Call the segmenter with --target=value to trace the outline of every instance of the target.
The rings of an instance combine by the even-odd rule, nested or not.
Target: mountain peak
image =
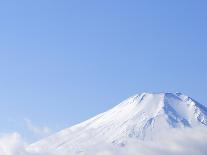
[[[178,92],[174,93],[168,92],[161,92],[157,93],[145,92],[143,93],[137,94],[129,98],[122,102],[123,103],[139,103],[144,102],[146,104],[151,104],[149,105],[156,104],[161,104],[163,107],[170,102],[171,105],[172,103],[173,102],[177,102],[177,104],[186,104],[190,105],[191,104],[192,106],[196,104],[200,104],[188,96],[182,93]]]
[[[191,98],[190,97],[180,92],[174,92],[176,93],[170,92],[144,92],[142,93],[137,94],[134,96],[138,96],[136,97],[141,96],[157,96],[172,97],[177,97],[181,99],[187,98]]]
[[[153,140],[158,133],[163,130],[166,131],[172,128],[192,128],[198,126],[207,126],[207,108],[189,97],[181,93],[149,93],[145,92],[145,93],[138,94],[131,97],[122,102],[113,108],[90,119],[84,122],[79,124],[63,130],[57,133],[30,146],[30,149],[45,150],[46,147],[49,150],[63,150],[66,148],[70,151],[79,151],[83,149],[89,145],[94,145],[99,142],[103,141],[124,146],[127,139]]]
[[[134,102],[134,109],[135,113],[145,113],[146,118],[147,117],[154,118],[161,117],[161,116],[167,120],[169,126],[177,127],[180,126],[186,127],[186,126],[190,127],[200,123],[206,125],[207,125],[206,117],[207,111],[206,107],[200,104],[188,96],[181,93],[171,93],[167,92],[167,93],[163,92],[159,93],[149,93],[143,92],[145,93],[138,94],[124,101],[119,105],[117,107],[121,106],[122,107],[126,109],[131,107],[127,104],[132,104],[132,106]]]

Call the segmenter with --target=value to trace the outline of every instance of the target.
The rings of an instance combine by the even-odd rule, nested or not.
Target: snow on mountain
[[[114,145],[125,146],[128,139],[150,141],[152,141],[160,137],[158,135],[161,131],[166,131],[173,128],[179,129],[180,128],[192,128],[200,126],[207,126],[207,108],[203,105],[199,103],[187,96],[180,93],[142,93],[131,97],[122,102],[110,110],[100,114],[84,122],[63,130],[51,136],[40,141],[30,145],[27,149],[37,152],[44,152],[51,151],[61,153],[66,152],[70,154],[76,153],[80,154],[85,152],[89,146],[95,146],[100,143],[104,142],[114,144]]]

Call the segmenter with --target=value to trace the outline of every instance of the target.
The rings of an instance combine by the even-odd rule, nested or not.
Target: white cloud
[[[34,134],[39,137],[42,137],[47,136],[52,133],[52,131],[49,127],[45,126],[40,126],[36,125],[29,119],[25,119],[25,123],[27,128]]]
[[[21,136],[17,133],[14,133],[10,134],[2,135],[0,139],[0,154],[3,155],[26,155],[25,146],[26,148],[26,143],[22,140]]]
[[[41,152],[43,153],[37,153],[34,151],[28,151],[27,149],[29,145],[29,144],[24,141],[22,137],[19,133],[12,133],[8,134],[1,134],[0,141],[0,155],[58,155],[56,154],[47,153]]]
[[[125,147],[119,148],[110,145],[106,145],[100,144],[98,148],[97,146],[95,152],[93,147],[91,150],[87,155],[118,155],[116,154],[123,155],[175,155],[206,155],[207,153],[207,128],[203,129],[199,128],[196,129],[172,130],[170,130],[165,133],[161,133],[160,135],[161,135],[159,139],[154,142],[146,142],[134,140],[130,140]]]
[[[145,142],[141,141],[133,140],[128,141],[126,147],[120,147],[105,143],[98,143],[95,147],[87,148],[88,152],[80,155],[167,155],[207,155],[207,128],[203,129],[187,129],[179,131],[175,130],[169,131],[165,133],[155,142]],[[0,155],[69,155],[66,150],[66,153],[62,152],[55,152],[54,150],[49,153],[42,152],[36,153],[32,151],[28,152],[27,150],[28,144],[24,142],[24,141],[18,133],[14,133],[10,134],[4,135],[0,137]],[[69,151],[70,155],[73,155],[70,153]]]

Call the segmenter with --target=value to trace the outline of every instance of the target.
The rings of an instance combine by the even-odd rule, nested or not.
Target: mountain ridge
[[[149,141],[156,139],[157,133],[163,131],[173,128],[179,129],[180,128],[193,128],[199,126],[207,126],[207,108],[203,105],[197,102],[188,96],[181,93],[146,93],[137,94],[125,100],[113,108],[94,117],[88,120],[71,127],[65,129],[47,138],[33,144],[28,148],[34,150],[39,151],[43,151],[53,150],[59,152],[64,151],[69,152],[84,152],[88,146],[94,146],[98,143],[103,141],[109,143],[116,145],[123,146],[127,145],[127,140],[130,139]]]

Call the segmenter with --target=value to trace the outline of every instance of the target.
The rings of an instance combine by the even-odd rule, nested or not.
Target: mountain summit
[[[203,105],[197,102],[191,98],[181,93],[142,93],[131,97],[122,102],[110,110],[100,114],[84,122],[79,124],[63,130],[49,137],[31,145],[28,149],[39,151],[53,150],[57,152],[67,152],[70,154],[77,153],[81,153],[87,150],[87,146],[92,146],[102,142],[112,143],[116,145],[124,146],[128,139],[148,140],[153,141],[156,137],[157,133],[170,129],[175,128],[192,128],[200,126],[207,126],[207,108]]]

